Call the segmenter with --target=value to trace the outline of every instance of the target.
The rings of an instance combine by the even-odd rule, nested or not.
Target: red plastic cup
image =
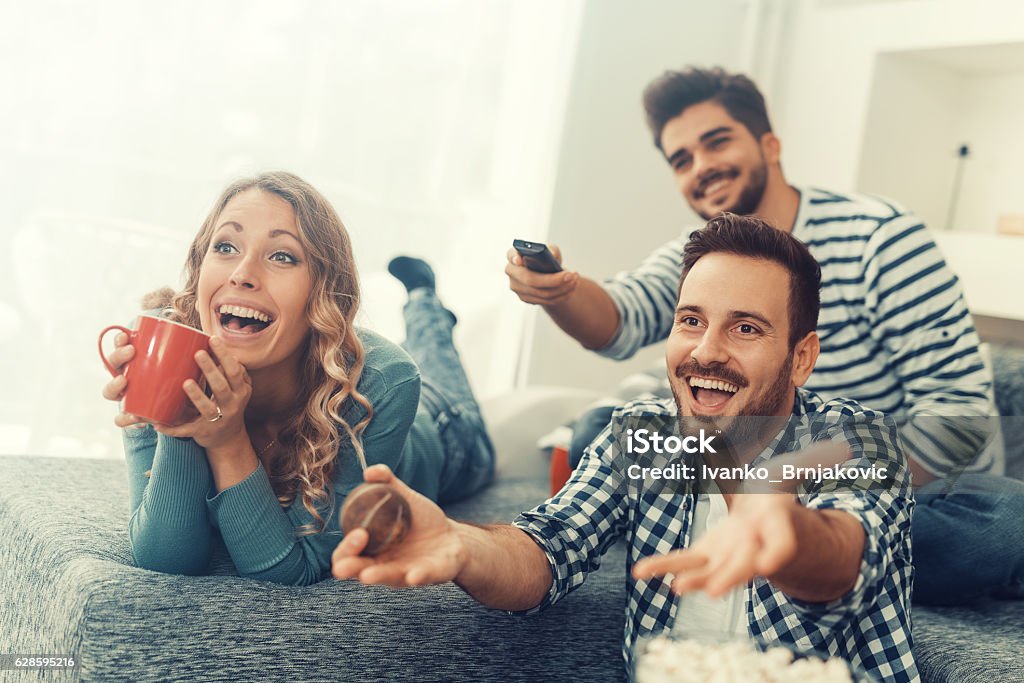
[[[568,448],[561,446],[556,446],[552,449],[549,476],[549,480],[551,495],[556,495],[566,483],[572,474],[572,470],[569,466],[568,457]]]
[[[136,330],[113,324],[104,329],[99,335],[99,352],[104,364],[113,377],[121,373],[109,363],[103,351],[103,339],[110,330],[120,330],[129,336],[129,344],[135,348],[135,356],[123,367],[127,383],[122,404],[122,411],[155,423],[174,424],[182,420],[186,406],[192,403],[181,386],[189,378],[202,385],[203,374],[194,357],[198,350],[209,350],[209,336],[201,331],[183,324],[149,315],[141,315],[136,321]]]

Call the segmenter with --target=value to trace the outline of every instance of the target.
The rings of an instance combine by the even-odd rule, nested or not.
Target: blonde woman
[[[417,259],[397,258],[389,268],[411,291],[405,310],[408,353],[376,334],[352,324],[361,298],[349,236],[333,208],[319,192],[295,175],[277,172],[235,182],[222,193],[193,241],[185,266],[186,284],[181,292],[163,290],[149,297],[145,307],[210,334],[212,354],[196,354],[209,391],[190,381],[183,386],[194,407],[194,418],[179,425],[145,424],[137,417],[120,412],[114,421],[123,431],[130,481],[129,539],[136,564],[168,573],[201,574],[206,570],[214,545],[222,540],[240,575],[286,584],[305,585],[329,576],[331,552],[341,539],[338,510],[348,492],[363,480],[362,467],[383,462],[430,499],[445,502],[464,497],[484,487],[494,475],[494,452],[452,342],[453,317],[437,300],[430,266]],[[122,334],[108,358],[115,367],[129,362],[135,353]],[[104,386],[103,397],[119,401],[127,386],[123,374]]]

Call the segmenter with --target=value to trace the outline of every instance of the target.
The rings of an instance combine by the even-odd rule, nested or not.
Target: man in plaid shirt
[[[367,469],[366,480],[394,484],[412,505],[415,526],[402,544],[374,558],[359,556],[369,538],[364,530],[351,531],[334,552],[333,575],[375,585],[410,586],[453,581],[486,606],[525,613],[544,609],[578,587],[616,539],[626,539],[629,575],[623,650],[628,669],[637,636],[677,629],[732,631],[840,656],[884,682],[920,680],[911,650],[910,613],[911,586],[910,515],[914,499],[893,423],[856,403],[839,399],[826,402],[800,387],[812,371],[818,352],[816,328],[821,270],[801,242],[755,218],[723,214],[692,235],[686,247],[675,321],[665,354],[675,401],[637,401],[619,410],[611,425],[591,444],[569,482],[556,496],[507,525],[481,527],[450,521],[438,507],[400,482],[383,465]],[[692,463],[711,478],[698,485],[684,476],[674,485],[651,473],[653,460],[622,444],[641,432],[623,426],[674,424],[676,436],[695,435],[699,426],[721,435],[734,448],[705,449]],[[782,466],[833,467],[831,475],[814,476],[794,494],[781,495],[723,474],[737,464],[769,472],[769,480],[791,479]],[[841,481],[836,468],[864,473],[853,483]],[[808,449],[812,442],[837,442],[827,446]],[[881,470],[876,482],[866,472]]]

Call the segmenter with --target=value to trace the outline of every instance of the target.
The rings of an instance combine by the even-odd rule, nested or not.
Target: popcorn
[[[796,659],[792,651],[783,647],[773,647],[761,652],[749,642],[735,641],[720,643],[708,643],[659,637],[649,641],[638,657],[635,680],[641,683],[853,683],[849,667],[844,660],[837,658],[822,660],[815,657]]]

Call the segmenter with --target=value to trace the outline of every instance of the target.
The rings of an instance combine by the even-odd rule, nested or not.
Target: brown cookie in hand
[[[409,505],[397,490],[387,484],[365,483],[356,487],[347,497],[342,507],[341,514],[342,528],[345,535],[358,528],[363,528],[368,532],[369,540],[361,555],[374,556],[399,543],[403,540],[411,525],[411,511]]]

